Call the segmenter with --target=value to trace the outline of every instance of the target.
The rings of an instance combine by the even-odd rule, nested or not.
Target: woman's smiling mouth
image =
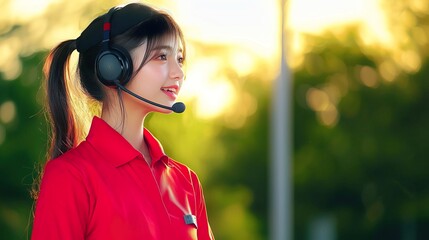
[[[175,100],[177,97],[179,88],[177,88],[179,87],[175,85],[173,86],[162,87],[161,89],[170,99]]]

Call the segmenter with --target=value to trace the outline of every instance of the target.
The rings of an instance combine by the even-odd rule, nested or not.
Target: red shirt
[[[118,133],[100,118],[94,117],[90,131],[85,141],[75,148],[55,159],[48,162],[45,169],[41,184],[39,197],[36,204],[32,240],[69,239],[119,239],[123,240],[134,239],[169,239],[214,239],[208,221],[202,188],[196,174],[186,166],[173,160],[166,155],[157,139],[152,136],[150,132],[145,129],[143,134],[150,151],[152,162],[150,167],[139,152],[134,148]]]

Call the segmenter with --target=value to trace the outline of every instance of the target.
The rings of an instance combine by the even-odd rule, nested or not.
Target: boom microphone
[[[171,110],[176,113],[180,113],[184,112],[186,108],[185,104],[181,102],[177,102],[172,105],[172,107],[171,107],[164,105],[159,104],[144,98],[129,90],[120,84],[119,81],[115,81],[115,85],[122,90],[134,97],[145,102],[158,107],[166,109]]]

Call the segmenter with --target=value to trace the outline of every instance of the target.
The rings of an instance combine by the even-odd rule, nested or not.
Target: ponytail
[[[76,145],[77,141],[76,121],[71,104],[70,90],[68,86],[68,82],[70,78],[69,65],[69,60],[72,53],[76,48],[76,40],[68,40],[61,43],[51,51],[47,58],[43,69],[46,81],[47,113],[51,128],[50,145],[48,153],[48,160],[55,158],[72,148]]]

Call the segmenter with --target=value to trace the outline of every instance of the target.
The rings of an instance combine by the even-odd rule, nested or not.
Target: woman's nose
[[[170,66],[170,77],[173,79],[182,80],[184,77],[184,71],[180,62],[174,61]]]

